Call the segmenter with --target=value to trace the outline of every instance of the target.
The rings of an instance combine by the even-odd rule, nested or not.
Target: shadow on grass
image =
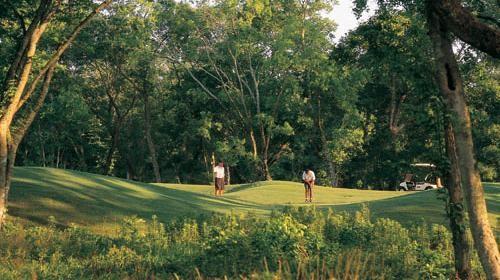
[[[381,199],[368,202],[347,204],[343,205],[319,205],[318,208],[324,210],[331,208],[335,211],[341,211],[352,212],[360,210],[362,205],[366,205],[372,214],[372,218],[389,218],[397,221],[404,225],[411,225],[417,223],[421,223],[425,220],[426,223],[433,223],[442,224],[448,227],[448,219],[446,215],[444,201],[437,198],[437,190],[417,192],[404,196]],[[486,194],[486,201],[489,214],[498,218],[500,214],[500,203],[498,197],[500,191],[500,187],[489,186],[485,186]],[[491,225],[497,228],[496,221],[491,220]]]
[[[246,190],[249,189],[260,187],[264,185],[262,182],[255,182],[253,183],[243,184],[237,185],[233,187],[230,187],[227,192],[229,193],[233,193]]]
[[[11,205],[9,213],[13,216],[23,218],[42,223],[51,215],[64,222],[80,222],[84,224],[93,224],[111,220],[121,217],[133,215],[148,219],[155,215],[164,220],[180,216],[197,215],[201,213],[237,211],[241,212],[270,211],[266,207],[232,198],[216,198],[209,195],[149,184],[130,181],[98,175],[88,175],[84,173],[70,172],[55,169],[37,168],[23,168],[21,174],[23,179],[14,179],[11,198]]]
[[[167,220],[175,217],[194,216],[204,213],[219,212],[225,213],[234,212],[250,212],[268,215],[273,209],[280,209],[287,205],[305,206],[293,204],[260,204],[231,197],[218,197],[186,189],[170,188],[167,184],[157,185],[80,172],[46,168],[16,168],[10,199],[9,214],[38,223],[45,223],[49,216],[54,216],[63,224],[74,222],[85,225],[92,225],[121,220],[125,216],[135,215],[149,220],[153,214],[161,220]],[[330,209],[352,212],[360,209],[363,204],[367,204],[374,218],[382,217],[394,219],[404,224],[419,222],[424,218],[429,222],[447,224],[444,209],[444,202],[438,200],[434,190],[414,193],[400,197],[387,198],[361,203],[353,203],[341,205],[324,203],[315,206],[319,209]],[[485,184],[489,212],[494,215],[500,215],[500,186]],[[266,185],[261,182],[228,187],[228,193],[235,193]]]

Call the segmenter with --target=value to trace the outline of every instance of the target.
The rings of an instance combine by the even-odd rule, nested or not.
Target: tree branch
[[[15,79],[16,73],[20,72],[21,63],[26,55],[29,44],[33,35],[34,34],[43,18],[43,16],[48,8],[49,4],[47,1],[42,1],[38,7],[34,17],[24,35],[21,43],[18,48],[15,56],[13,61],[10,66],[5,79],[4,84],[4,91],[8,90],[10,81]],[[2,96],[3,100],[6,96]]]
[[[68,38],[62,43],[58,47],[56,51],[34,79],[29,88],[27,92],[25,92],[18,106],[16,111],[18,111],[30,97],[36,88],[39,82],[49,69],[57,63],[59,59],[66,50],[70,45],[76,38],[79,33],[90,21],[94,16],[111,4],[113,0],[105,0],[92,12],[82,21],[76,26]]]
[[[482,22],[467,9],[462,6],[458,0],[443,0],[441,1],[432,1],[432,7],[444,22],[446,26],[452,33],[463,41],[484,52],[496,58],[500,58],[500,29]]]
[[[55,68],[55,64],[54,66],[50,67],[47,72],[45,76],[41,91],[36,102],[34,103],[32,108],[28,111],[24,117],[16,121],[16,125],[14,130],[12,134],[12,139],[15,146],[19,145],[22,140],[28,129],[31,125],[44,103],[49,89]]]

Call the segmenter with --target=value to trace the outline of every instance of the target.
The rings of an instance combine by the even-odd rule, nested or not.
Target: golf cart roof
[[[414,163],[416,164],[411,164],[411,166],[418,167],[425,167],[433,168],[437,167],[433,164],[429,163]]]

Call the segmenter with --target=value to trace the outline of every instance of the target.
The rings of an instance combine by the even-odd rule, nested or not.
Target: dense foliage
[[[443,137],[443,106],[432,77],[430,47],[423,20],[409,9],[388,13],[380,12],[338,41],[333,38],[335,23],[323,14],[334,7],[332,1],[214,1],[210,4],[201,1],[195,6],[168,0],[153,1],[119,1],[93,21],[64,56],[54,78],[48,100],[18,151],[17,164],[61,167],[113,175],[137,180],[194,183],[207,183],[211,181],[210,166],[214,158],[225,162],[232,182],[248,182],[265,179],[297,180],[302,169],[308,166],[315,170],[322,184],[392,189],[413,162],[430,162],[446,167]],[[463,46],[459,56],[470,100],[479,165],[484,180],[498,180],[500,164],[498,146],[498,64]],[[4,16],[0,27],[2,42],[12,50],[18,24],[16,17]],[[51,38],[63,35],[65,18],[60,18],[41,48],[51,49]],[[30,8],[21,2],[13,5],[20,12],[30,13]]]
[[[10,224],[3,229],[0,245],[0,279],[34,278],[47,279],[145,279],[150,278],[175,279],[196,279],[227,276],[236,279],[242,276],[261,279],[281,279],[333,277],[337,279],[450,279],[453,273],[453,256],[450,233],[445,227],[438,225],[423,225],[405,228],[393,220],[383,219],[371,221],[367,207],[353,215],[345,213],[325,213],[310,207],[300,208],[290,208],[274,213],[269,219],[231,215],[222,216],[216,215],[174,221],[164,224],[155,218],[150,222],[131,217],[124,220],[116,236],[99,236],[77,226],[61,229],[55,227],[56,221],[50,226],[24,227],[18,224]],[[482,277],[476,260],[474,264],[474,279]]]

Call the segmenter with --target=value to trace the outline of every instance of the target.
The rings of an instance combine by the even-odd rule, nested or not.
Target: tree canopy
[[[169,1],[120,1],[92,21],[62,58],[62,63],[44,107],[19,149],[18,164],[56,166],[115,175],[144,181],[155,180],[201,183],[209,182],[212,155],[228,164],[233,183],[269,179],[299,180],[299,172],[307,166],[314,168],[325,185],[392,189],[411,163],[419,161],[441,163],[444,156],[442,102],[428,70],[431,63],[429,41],[423,19],[409,9],[396,12],[380,12],[338,41],[333,40],[334,22],[323,15],[325,10],[335,9],[332,1],[219,1],[194,5]],[[497,64],[464,46],[461,63],[468,73],[465,84],[473,88],[470,94],[475,132],[481,173],[486,180],[497,180],[500,176],[494,138],[498,115],[495,104]],[[3,30],[3,43],[11,40],[20,21],[11,13],[3,21],[17,27]],[[483,93],[487,91],[491,102],[486,102]]]

